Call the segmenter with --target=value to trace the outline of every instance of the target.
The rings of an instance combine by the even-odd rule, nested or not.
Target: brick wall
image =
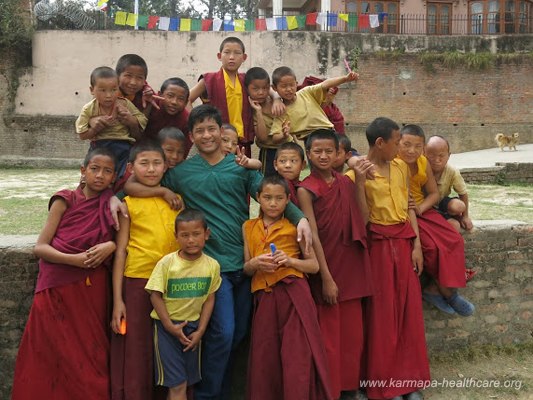
[[[533,163],[507,163],[497,162],[495,167],[477,168],[467,168],[461,169],[461,173],[466,183],[481,184],[503,184],[518,183],[533,184]]]
[[[476,344],[485,344],[504,345],[516,343],[524,343],[532,340],[533,300],[533,226],[515,222],[477,221],[475,231],[465,234],[467,266],[477,270],[478,274],[462,293],[476,304],[476,315],[470,318],[450,317],[425,305],[425,317],[426,335],[430,353],[453,349],[461,349]],[[0,237],[0,320],[0,399],[8,399],[17,349],[30,306],[37,272],[36,261],[29,250],[34,238]]]

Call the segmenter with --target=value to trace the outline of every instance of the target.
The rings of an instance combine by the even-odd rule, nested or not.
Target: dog
[[[501,151],[504,151],[504,148],[507,147],[511,150],[516,151],[516,145],[518,144],[519,134],[520,133],[512,133],[514,134],[508,136],[502,133],[498,133],[495,137],[495,141],[496,141]]]

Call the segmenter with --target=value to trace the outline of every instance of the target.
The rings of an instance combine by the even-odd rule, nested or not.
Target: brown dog
[[[504,148],[507,147],[511,150],[517,151],[516,146],[518,144],[519,134],[520,133],[512,133],[514,134],[508,136],[503,134],[504,133],[498,133],[495,137],[495,139],[501,151],[504,151]]]

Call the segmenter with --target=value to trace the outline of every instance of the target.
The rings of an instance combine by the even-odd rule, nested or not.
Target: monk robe
[[[440,213],[433,209],[429,209],[417,218],[424,259],[424,270],[442,286],[452,288],[466,287],[466,272],[464,249],[464,241],[460,233],[453,228]],[[417,204],[421,204],[424,200],[424,193],[423,188],[427,181],[426,169],[428,161],[426,157],[422,155],[417,160],[417,173],[410,176],[410,189],[413,199]]]
[[[317,307],[320,325],[328,356],[333,396],[338,399],[342,390],[354,390],[359,388],[361,361],[363,346],[363,332],[361,298],[369,296],[373,293],[371,277],[370,260],[366,246],[366,230],[362,216],[356,202],[356,187],[348,178],[332,170],[334,180],[330,187],[315,171],[299,185],[314,194],[313,206],[320,239],[330,272],[338,288],[338,301],[336,305],[330,305],[323,302],[322,281],[319,274],[310,277],[310,285]]]
[[[216,107],[221,113],[223,123],[231,123],[230,119],[226,94],[224,74],[222,68],[217,72],[203,74],[199,79],[204,79],[206,90],[206,96],[202,96],[202,102],[211,104]],[[254,141],[255,134],[253,122],[253,114],[249,102],[244,81],[245,74],[238,72],[238,77],[242,90],[242,119],[244,131],[243,135],[239,134],[239,144],[245,147],[245,152],[248,157],[251,157],[251,146]]]
[[[109,376],[109,272],[110,258],[95,269],[85,269],[63,264],[55,264],[41,259],[35,295],[27,324],[22,338],[16,363],[12,400],[40,399],[68,400],[86,397],[97,400],[106,400],[110,398]],[[109,189],[94,197],[87,200],[79,187],[76,191],[63,190],[52,196],[49,206],[57,199],[63,199],[67,206],[50,245],[62,253],[75,254],[86,251],[94,245],[112,240],[114,235],[113,222],[109,209],[109,200],[113,193]]]
[[[429,364],[427,356],[420,284],[411,260],[413,246],[412,242],[416,235],[408,219],[408,167],[402,160],[393,160],[390,164],[390,177],[383,176],[376,172],[374,180],[367,180],[365,184],[365,192],[370,215],[369,234],[368,239],[375,293],[365,303],[365,332],[366,342],[364,379],[376,382],[381,380],[386,383],[379,387],[365,385],[368,398],[377,399],[388,399],[418,390],[430,379]],[[409,383],[415,382],[419,385],[413,385]]]
[[[189,135],[188,122],[189,112],[185,109],[175,115],[171,115],[166,112],[163,106],[159,102],[160,109],[153,107],[148,118],[148,123],[143,135],[145,138],[158,139],[158,134],[161,129],[168,127],[174,127],[180,129],[185,136],[185,152],[184,157],[186,158],[192,146],[192,143]]]
[[[297,196],[297,189],[300,184],[301,183],[299,179],[291,180],[286,179],[289,189],[289,193],[290,191],[289,197],[290,201],[298,207],[299,207],[299,204]]]
[[[312,298],[307,281],[303,273],[293,268],[282,266],[272,273],[256,271],[252,279],[252,292],[254,292],[254,312],[252,326],[248,373],[247,400],[325,400],[332,399],[328,385],[327,359],[316,314],[316,308]],[[300,249],[297,240],[296,228],[285,218],[265,228],[261,218],[245,221],[244,231],[251,257],[255,257],[270,252],[270,243],[274,243],[279,250],[283,250],[289,257],[300,258]]]

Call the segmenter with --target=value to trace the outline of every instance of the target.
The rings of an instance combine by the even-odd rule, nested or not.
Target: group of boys
[[[133,63],[114,70],[102,66],[91,74],[91,91],[96,99],[85,107],[77,122],[77,132],[94,147],[108,147],[118,156],[118,176],[130,176],[123,189],[128,195],[122,208],[113,273],[113,303],[111,361],[112,399],[149,399],[154,397],[153,368],[156,372],[156,384],[169,388],[167,399],[186,399],[188,386],[194,385],[194,399],[217,399],[230,397],[232,352],[245,336],[254,307],[247,398],[252,399],[332,399],[359,388],[361,379],[423,382],[415,387],[398,385],[365,388],[369,398],[421,398],[418,390],[429,378],[418,276],[424,266],[415,205],[409,206],[410,166],[398,158],[401,129],[392,121],[381,117],[370,123],[366,133],[370,148],[367,158],[350,158],[351,178],[335,171],[348,157],[339,154],[339,138],[322,107],[333,87],[359,78],[355,72],[298,90],[296,76],[288,66],[273,71],[271,90],[269,73],[256,66],[243,75],[237,71],[246,58],[243,42],[233,37],[223,40],[218,57],[223,66],[217,73],[205,73],[185,97],[190,104],[200,97],[209,104],[192,108],[184,128],[199,154],[186,160],[187,137],[166,127],[159,134],[160,144],[140,140],[130,152],[131,145],[150,121],[151,109],[165,103],[146,84],[147,67]],[[443,195],[449,195],[449,180],[458,176],[447,168],[441,137],[428,142],[428,157]],[[471,228],[466,191],[459,181],[454,187],[461,199],[443,200],[442,207],[466,229]],[[461,315],[471,315],[474,307],[455,292],[437,292],[424,297],[438,307],[446,302]],[[263,171],[267,177],[276,171],[285,179],[265,178],[247,161],[254,138],[259,147]],[[224,121],[236,132],[240,148],[225,152],[221,149]],[[258,198],[261,210],[259,218],[248,222],[249,196]],[[306,156],[296,140],[303,140],[312,173],[300,183]]]

